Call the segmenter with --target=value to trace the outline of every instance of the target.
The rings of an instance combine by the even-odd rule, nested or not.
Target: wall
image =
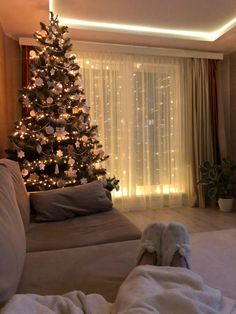
[[[19,119],[21,114],[21,110],[20,106],[18,102],[18,92],[21,86],[21,53],[20,48],[18,42],[9,37],[5,35],[3,28],[2,28],[0,24],[0,158],[5,157],[5,149],[9,148],[10,144],[8,137],[9,134],[11,134],[15,121]]]
[[[230,108],[230,125],[231,143],[231,153],[234,158],[236,158],[236,52],[229,56],[230,60]]]

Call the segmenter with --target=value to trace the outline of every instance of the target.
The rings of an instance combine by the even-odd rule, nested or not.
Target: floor
[[[142,230],[150,223],[156,220],[160,221],[166,224],[173,221],[178,222],[184,224],[187,229],[190,233],[218,230],[227,229],[231,229],[236,228],[236,210],[228,213],[222,212],[215,208],[191,208],[188,207],[184,208],[178,208],[176,209],[164,208],[153,210],[124,212],[125,216],[129,219],[141,230]]]

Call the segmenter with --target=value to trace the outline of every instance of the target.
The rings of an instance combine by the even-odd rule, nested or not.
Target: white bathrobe
[[[86,295],[80,291],[74,291],[61,296],[41,296],[33,294],[17,294],[12,297],[1,310],[0,314],[85,314],[159,314],[215,314],[219,313],[224,314],[231,314],[236,313],[236,301],[223,297],[220,291],[209,287],[205,285],[202,278],[198,275],[187,269],[178,267],[160,267],[148,265],[135,267],[128,276],[119,289],[116,299],[114,303],[109,303],[101,296],[97,294]]]

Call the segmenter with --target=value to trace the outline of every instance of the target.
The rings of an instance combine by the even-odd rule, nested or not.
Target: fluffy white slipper
[[[186,259],[185,260],[187,268],[189,268],[190,262],[190,242],[189,235],[187,231],[183,225],[176,223],[170,223],[165,229],[162,234],[162,245],[161,249],[162,257],[162,266],[170,266],[173,259],[174,254],[177,252],[182,256]]]
[[[156,253],[157,263],[158,266],[162,265],[161,264],[161,243],[162,233],[165,228],[165,225],[159,222],[154,222],[147,226],[144,230],[142,234],[141,241],[138,254],[136,260],[136,264],[138,265],[143,255],[146,251],[150,253]]]

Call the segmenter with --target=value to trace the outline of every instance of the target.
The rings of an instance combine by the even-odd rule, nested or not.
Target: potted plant
[[[217,199],[219,206],[222,211],[228,211],[232,210],[233,204],[234,194],[234,190],[236,182],[236,162],[232,158],[228,157],[223,159],[220,165],[212,163],[208,161],[203,162],[199,167],[201,175],[201,180],[197,183],[207,186],[207,194],[209,198],[213,199]]]

